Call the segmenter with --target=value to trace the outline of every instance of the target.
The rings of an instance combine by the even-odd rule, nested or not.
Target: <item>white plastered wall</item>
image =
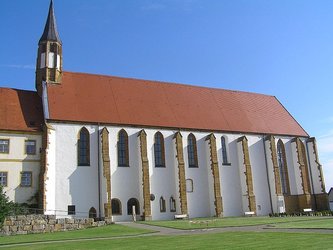
[[[19,203],[37,203],[37,200],[33,197],[37,194],[38,190],[40,167],[40,158],[41,138],[41,134],[17,133],[0,133],[0,139],[9,139],[9,153],[0,153],[0,172],[7,172],[7,185],[4,190],[9,198],[13,201]],[[27,171],[32,172],[32,183],[31,187],[23,187],[20,185],[21,181],[21,171]],[[27,155],[25,151],[25,140],[36,140],[36,155]]]
[[[98,164],[97,160],[98,142],[97,134],[98,126],[84,125],[90,133],[90,167],[77,166],[77,136],[83,125],[63,124],[54,123],[54,137],[52,143],[56,145],[54,149],[50,145],[50,153],[53,149],[55,156],[54,163],[55,174],[54,183],[55,210],[67,211],[67,205],[76,205],[77,216],[87,216],[90,207],[94,207],[99,212],[98,191]],[[172,219],[176,213],[180,214],[178,168],[176,157],[174,134],[178,131],[167,129],[144,128],[147,135],[147,153],[149,165],[150,183],[150,193],[155,195],[155,200],[151,202],[152,220]],[[142,128],[106,126],[109,132],[109,150],[111,173],[111,187],[112,197],[121,200],[121,215],[113,215],[113,221],[120,221],[131,220],[132,216],[127,214],[127,201],[131,198],[138,199],[140,206],[140,215],[143,211],[142,178],[141,160],[138,135]],[[247,197],[243,198],[246,204],[242,205],[242,194],[246,194],[246,185],[243,167],[243,158],[241,146],[236,140],[244,134],[214,133],[216,140],[224,216],[242,216],[248,205]],[[185,178],[193,180],[193,192],[187,192],[188,213],[190,217],[209,217],[215,214],[213,181],[210,160],[209,146],[206,140],[208,132],[193,132],[197,142],[199,168],[188,168],[187,138],[191,131],[180,131],[182,135],[185,167]],[[256,198],[258,215],[266,215],[271,212],[271,205],[264,149],[263,136],[247,134],[252,171],[254,193]],[[129,137],[129,167],[118,167],[117,156],[117,142],[118,134],[121,129],[125,129]],[[163,134],[165,142],[165,154],[166,168],[155,167],[154,156],[154,134],[159,131]],[[225,136],[227,140],[227,146],[229,165],[222,165],[221,136]],[[101,211],[103,216],[103,204],[106,200],[105,180],[101,177]],[[170,212],[170,199],[171,195],[176,201],[177,212]],[[166,212],[161,212],[159,202],[161,196],[166,200]],[[291,154],[287,154],[287,161],[292,163]],[[102,162],[100,157],[100,164],[102,172]],[[285,137],[286,142],[292,139]],[[99,126],[100,131],[105,126]],[[288,168],[293,168],[288,163]],[[288,144],[285,151],[288,152]],[[57,215],[65,215],[57,212]]]
[[[76,217],[88,217],[89,210],[92,206],[99,212],[98,201],[98,168],[97,145],[98,139],[97,134],[98,126],[88,125],[84,126],[90,132],[90,166],[78,166],[77,159],[77,142],[79,131],[83,126],[57,123],[53,123],[50,125],[54,128],[55,134],[54,138],[55,142],[55,192],[55,213],[58,217],[67,216],[68,205],[75,205]]]

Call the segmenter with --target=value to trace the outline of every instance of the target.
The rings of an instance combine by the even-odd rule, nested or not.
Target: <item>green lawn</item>
[[[36,234],[4,237],[0,237],[0,249],[3,247],[13,249],[219,249],[223,248],[236,249],[333,249],[333,230],[331,234],[316,233],[316,231],[309,233],[275,232],[268,231],[260,232],[231,232],[204,234],[195,234],[183,235],[162,236],[146,234],[152,231],[129,227],[122,225],[114,224],[109,226],[73,231],[44,234]],[[271,227],[286,228],[320,228],[333,229],[333,221],[333,217],[284,217],[280,218],[258,217],[236,217],[234,218],[208,219],[205,218],[193,220],[197,222],[206,222],[204,223],[192,223],[183,220],[175,221],[163,221],[141,222],[153,225],[165,226],[183,229],[188,229],[214,227],[227,227],[251,225],[266,225]],[[10,245],[16,243],[34,243],[26,246]],[[127,238],[115,238],[116,236],[132,236]],[[62,240],[66,242],[56,242]]]
[[[320,229],[332,229],[333,231],[333,217],[327,217],[329,218],[324,218],[316,220],[308,221],[298,221],[283,223],[279,224],[275,224],[274,226],[280,228],[297,228]]]
[[[313,223],[318,222],[319,224],[324,223],[321,221],[326,221],[325,224],[331,225],[333,222],[333,217],[318,217],[314,216],[292,217],[273,217],[260,216],[256,217],[231,217],[215,219],[213,218],[205,218],[189,220],[181,220],[163,221],[159,221],[139,222],[152,225],[181,229],[196,229],[205,228],[228,227],[244,226],[259,225],[266,225],[283,223],[292,222],[304,222],[305,225],[310,225]]]
[[[73,239],[93,238],[100,237],[112,237],[128,235],[135,235],[149,233],[154,231],[147,230],[134,228],[116,224],[112,225],[106,226],[103,227],[85,229],[74,231],[60,232],[40,234],[19,235],[13,236],[8,236],[0,237],[0,246],[6,244],[27,242],[50,241]]]
[[[59,243],[42,244],[18,247],[18,246],[12,247],[16,249],[303,249],[332,249],[333,243],[333,234],[299,233],[256,232],[229,232],[225,233],[220,233],[197,235],[160,236],[150,236],[133,238],[91,241],[86,241]]]

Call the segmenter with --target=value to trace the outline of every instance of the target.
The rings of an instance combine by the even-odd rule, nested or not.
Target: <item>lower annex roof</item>
[[[94,122],[109,124],[115,124],[160,127],[192,129],[214,131],[223,131],[268,134],[302,136],[309,136],[306,132],[274,96],[244,92],[202,87],[180,84],[98,75],[68,72],[63,72],[62,84],[48,84],[47,90],[49,105],[50,120]]]
[[[41,100],[36,91],[21,90],[6,88],[0,88],[0,130],[17,131],[36,132],[41,131],[42,125],[44,121],[42,109],[42,105]]]

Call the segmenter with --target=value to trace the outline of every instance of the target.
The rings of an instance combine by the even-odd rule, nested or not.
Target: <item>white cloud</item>
[[[10,64],[6,64],[8,65],[0,65],[0,67],[14,68],[19,69],[35,69],[35,65],[28,64],[28,65],[11,64]]]

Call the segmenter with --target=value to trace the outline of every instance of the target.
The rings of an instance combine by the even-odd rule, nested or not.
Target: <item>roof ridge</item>
[[[22,91],[29,92],[33,92],[37,94],[37,91],[33,90],[18,89],[16,88],[2,87],[0,87],[0,90],[9,90]]]
[[[176,82],[172,82],[157,80],[151,80],[143,79],[132,77],[125,77],[110,75],[101,74],[93,73],[79,72],[67,71],[63,71],[64,74],[68,73],[71,74],[75,74],[86,75],[102,77],[111,78],[134,80],[146,82],[164,84],[170,84],[179,86],[192,87],[202,89],[213,90],[217,90],[231,92],[249,94],[254,95],[258,95],[276,98],[274,95],[265,94],[253,92],[237,90],[226,89],[222,88],[213,87],[201,86],[190,84]]]

